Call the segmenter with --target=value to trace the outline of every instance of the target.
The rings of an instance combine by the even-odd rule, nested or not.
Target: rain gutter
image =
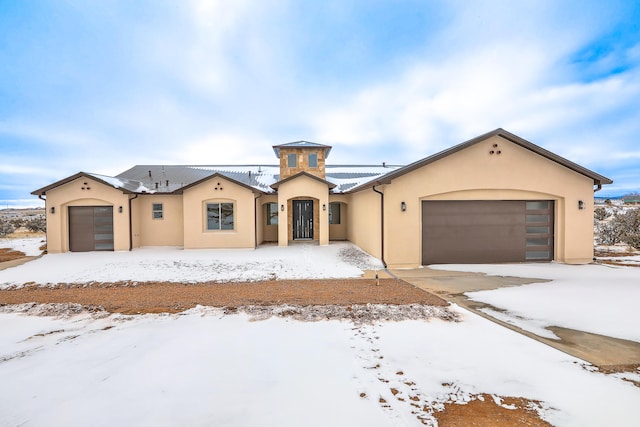
[[[44,201],[45,203],[45,226],[46,224],[47,218],[48,216],[46,202],[46,198],[43,197],[43,194],[39,194],[38,197],[39,199]],[[46,229],[45,231],[45,245],[49,244],[48,243],[48,233]]]
[[[380,205],[381,225],[380,229],[381,235],[381,260],[386,271],[387,268],[387,264],[384,258],[384,248],[385,250],[384,242],[385,244],[384,237],[384,193],[376,189],[377,186],[381,185],[379,182],[372,186],[372,190],[380,195]]]
[[[258,200],[261,196],[261,194],[257,194],[257,196],[254,195],[254,249],[257,248],[258,244],[258,234],[257,236],[258,230],[258,225],[257,204]]]
[[[132,251],[133,243],[133,238],[132,217],[132,200],[136,199],[139,195],[137,194],[136,193],[135,197],[129,198],[128,201],[128,208],[129,230],[129,251]]]

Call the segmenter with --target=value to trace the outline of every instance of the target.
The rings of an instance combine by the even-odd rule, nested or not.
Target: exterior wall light
[[[118,211],[119,213],[123,213],[123,206],[119,206]]]
[[[403,200],[401,203],[401,211],[404,212],[407,210],[407,206],[405,202]]]
[[[50,213],[53,214],[55,214],[55,207],[52,206],[50,209]]]
[[[326,204],[323,204],[322,206],[322,210],[325,211],[326,211]]]
[[[585,209],[585,205],[584,201],[580,200],[578,202],[578,208],[579,210],[583,210]]]
[[[285,208],[283,204],[281,204],[280,210],[283,211],[284,211]]]

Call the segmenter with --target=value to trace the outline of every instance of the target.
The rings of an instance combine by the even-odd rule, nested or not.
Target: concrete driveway
[[[503,287],[520,286],[525,284],[546,282],[549,280],[503,276],[491,276],[480,273],[459,272],[431,269],[427,267],[417,269],[403,270],[392,270],[393,274],[415,286],[435,294],[452,303],[456,303],[478,315],[517,332],[602,368],[614,368],[618,366],[640,365],[640,343],[577,330],[553,326],[548,328],[561,340],[545,338],[495,318],[480,310],[484,308],[490,308],[495,311],[502,311],[488,304],[468,299],[465,293],[474,291],[498,289]]]

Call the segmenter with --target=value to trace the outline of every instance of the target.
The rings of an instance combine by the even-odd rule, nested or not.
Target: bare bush
[[[11,224],[11,222],[4,218],[0,217],[0,237],[4,237],[8,235],[13,233],[15,231],[15,227]]]
[[[601,221],[606,219],[609,215],[607,211],[604,207],[596,207],[594,211],[594,216],[596,220]]]
[[[613,245],[619,243],[625,243],[637,249],[640,249],[640,209],[634,209],[626,212],[614,215],[612,219],[607,223],[603,223],[598,227],[600,244],[607,245]]]
[[[46,219],[44,215],[40,215],[36,217],[28,220],[27,220],[24,225],[29,231],[34,232],[45,232],[46,230]]]
[[[14,229],[17,229],[25,225],[25,220],[22,218],[13,218],[9,220]]]

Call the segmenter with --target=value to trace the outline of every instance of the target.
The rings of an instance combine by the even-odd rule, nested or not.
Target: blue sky
[[[28,1],[0,0],[0,208],[39,204],[29,192],[80,171],[114,175],[136,164],[275,164],[272,145],[303,139],[333,146],[330,164],[407,164],[499,126],[616,181],[598,194],[613,195],[640,190],[640,1],[541,1],[312,1],[84,0]]]

